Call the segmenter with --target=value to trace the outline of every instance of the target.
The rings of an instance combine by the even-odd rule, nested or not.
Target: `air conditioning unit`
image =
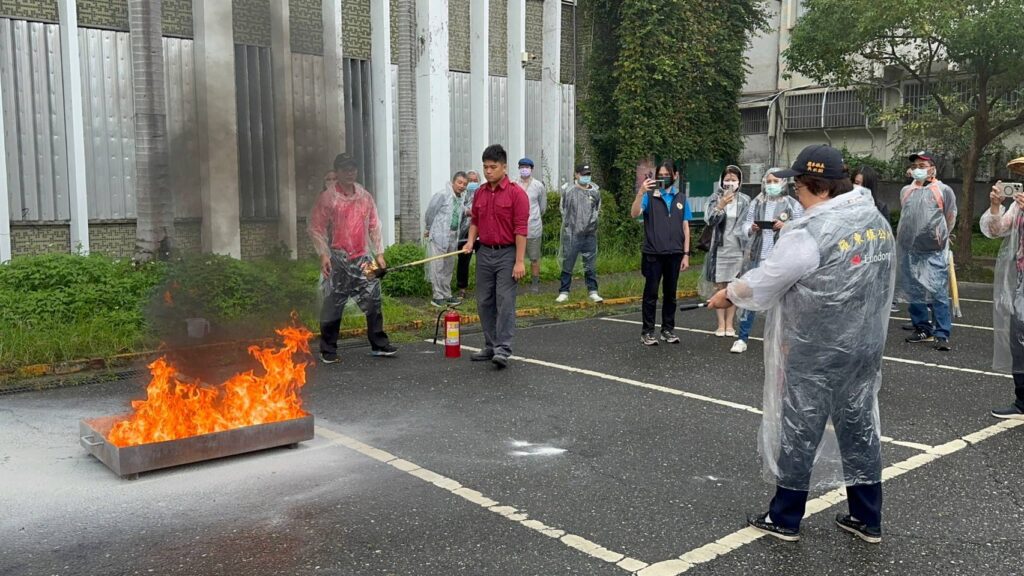
[[[739,165],[744,175],[744,184],[760,184],[766,169],[765,163],[752,163]]]

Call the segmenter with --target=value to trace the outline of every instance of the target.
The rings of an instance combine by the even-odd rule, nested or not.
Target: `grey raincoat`
[[[715,285],[730,282],[741,274],[743,266],[743,247],[745,234],[742,227],[750,201],[749,197],[737,189],[733,200],[722,210],[718,209],[717,204],[724,194],[721,177],[719,184],[707,203],[705,213],[705,223],[713,229],[710,252],[706,256],[701,278],[698,288],[702,297],[708,298],[714,294]]]
[[[428,231],[427,257],[448,253],[457,250],[459,238],[464,222],[468,220],[465,210],[463,198],[455,195],[450,182],[445,189],[434,194],[428,206],[425,216],[425,227]],[[432,283],[434,300],[451,298],[451,282],[456,260],[452,257],[427,263],[425,267],[426,279]]]
[[[997,258],[993,288],[993,326],[994,330],[993,351],[993,370],[1006,373],[1024,373],[1024,248],[1021,244],[1024,215],[1014,201],[1009,209],[1001,207],[999,216],[993,215],[987,208],[980,220],[980,227],[983,234],[990,238],[1004,238]]]
[[[765,480],[795,490],[881,482],[880,424],[877,397],[881,384],[881,366],[895,273],[893,258],[895,250],[891,229],[867,197],[852,191],[811,207],[801,218],[786,225],[773,251],[763,263],[727,287],[729,300],[744,309],[767,312],[764,359],[765,371],[763,414],[759,443]]]
[[[956,198],[951,188],[940,181],[934,180],[923,186],[915,182],[903,188],[900,194],[901,210],[897,233],[898,274],[895,295],[897,301],[924,304],[948,301],[950,288],[948,239],[957,215]],[[959,310],[952,310],[954,315],[959,316]]]
[[[600,188],[591,182],[586,189],[581,189],[574,182],[565,184],[562,188],[559,205],[562,217],[561,244],[564,253],[567,245],[571,245],[576,237],[592,235],[597,234],[599,212],[601,205],[601,197]]]

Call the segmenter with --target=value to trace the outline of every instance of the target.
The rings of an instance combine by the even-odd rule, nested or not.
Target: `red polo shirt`
[[[494,246],[514,245],[516,236],[527,236],[529,215],[529,200],[525,191],[506,176],[496,186],[486,183],[479,188],[474,196],[471,214],[473,224],[477,226],[479,243]]]

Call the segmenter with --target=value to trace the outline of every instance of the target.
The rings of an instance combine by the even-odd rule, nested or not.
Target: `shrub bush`
[[[136,266],[129,260],[116,260],[101,255],[81,256],[70,254],[47,254],[19,257],[0,267],[0,324],[30,327],[64,324],[105,314],[110,316],[110,321],[141,326],[143,321],[141,302],[145,301],[161,281],[165,272],[165,265],[158,263]]]
[[[429,298],[432,294],[432,288],[426,277],[424,268],[420,265],[406,269],[389,272],[382,280],[382,289],[385,295],[396,297],[403,296],[424,297]],[[387,265],[391,267],[425,258],[425,250],[420,244],[403,243],[390,246],[385,250],[384,255]]]

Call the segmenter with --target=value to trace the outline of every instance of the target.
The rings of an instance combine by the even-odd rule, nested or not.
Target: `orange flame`
[[[163,298],[164,302],[167,306],[173,306],[174,304],[173,296],[170,290],[164,292]]]
[[[304,417],[299,389],[305,384],[307,363],[295,363],[292,356],[297,352],[309,353],[308,341],[313,334],[304,328],[289,327],[275,331],[284,338],[284,347],[279,349],[251,346],[248,350],[264,368],[266,375],[258,376],[251,371],[235,375],[219,386],[213,387],[185,382],[179,377],[175,368],[162,357],[149,365],[152,377],[147,389],[147,400],[132,401],[133,413],[113,426],[107,438],[110,442],[119,447],[131,446],[177,439],[255,425]]]

